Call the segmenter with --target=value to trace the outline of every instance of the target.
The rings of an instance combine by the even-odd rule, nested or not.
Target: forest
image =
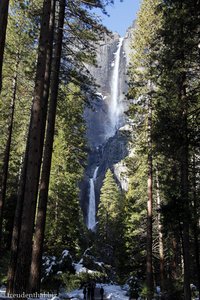
[[[62,299],[61,294],[80,289],[93,281],[98,286],[112,285],[125,291],[123,296],[116,298],[105,293],[105,298],[94,299],[200,300],[200,6],[200,0],[142,0],[140,9],[131,29],[129,57],[127,71],[126,109],[123,114],[128,130],[116,123],[121,107],[118,100],[115,109],[116,113],[108,109],[114,131],[106,140],[113,147],[115,138],[121,142],[126,139],[126,154],[121,160],[124,170],[122,175],[128,187],[124,189],[115,172],[115,165],[103,167],[97,163],[89,176],[89,185],[93,185],[95,198],[95,182],[101,179],[98,202],[93,207],[94,219],[89,221],[85,212],[88,206],[82,188],[91,153],[104,154],[108,146],[92,147],[88,143],[85,111],[89,109],[94,115],[99,88],[96,79],[90,70],[98,67],[97,46],[114,36],[104,25],[96,12],[97,8],[107,15],[106,8],[116,2],[111,0],[0,0],[0,201],[0,300],[2,286],[5,299],[14,298],[27,299],[29,294],[34,298],[41,293],[55,293]],[[123,39],[117,37],[118,48],[114,50],[115,65],[112,77],[115,90],[119,90],[119,84],[121,76],[119,64],[122,53]],[[66,299],[83,299],[83,296],[62,296]],[[120,97],[116,92],[114,98]],[[96,128],[93,122],[90,127]]]

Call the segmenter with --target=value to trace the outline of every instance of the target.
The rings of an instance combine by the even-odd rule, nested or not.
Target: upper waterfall
[[[113,136],[118,128],[119,126],[119,119],[122,112],[121,106],[119,100],[119,74],[120,62],[120,58],[121,50],[123,42],[123,38],[119,38],[119,42],[117,50],[115,54],[114,67],[112,76],[111,87],[111,100],[108,104],[108,110],[110,121],[110,128],[108,128],[109,132],[107,134],[108,137]]]
[[[124,112],[127,108],[127,103],[125,95],[126,95],[128,86],[127,83],[127,45],[129,40],[127,35],[122,39],[116,32],[111,36],[105,36],[105,40],[100,41],[96,49],[97,57],[97,67],[92,66],[88,66],[88,69],[94,78],[98,86],[98,89],[95,98],[91,99],[92,108],[85,108],[84,116],[87,122],[87,136],[89,144],[93,147],[97,147],[104,144],[110,137],[113,137],[118,129],[123,126],[126,118]]]

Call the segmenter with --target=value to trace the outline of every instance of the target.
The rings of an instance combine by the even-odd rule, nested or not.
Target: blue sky
[[[136,19],[137,11],[138,11],[140,6],[141,0],[123,0],[123,2],[120,2],[120,0],[116,0],[114,1],[114,5],[111,5],[107,6],[107,11],[110,16],[110,17],[100,14],[102,17],[102,21],[105,26],[109,29],[114,32],[114,31],[118,32],[121,36],[124,36],[127,28],[131,25],[133,20]]]

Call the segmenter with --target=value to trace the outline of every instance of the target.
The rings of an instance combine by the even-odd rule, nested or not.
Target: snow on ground
[[[117,285],[105,284],[98,284],[97,283],[96,288],[100,288],[102,285],[104,289],[104,299],[115,300],[128,300],[129,298],[130,297],[126,296],[127,291],[123,290],[122,289],[121,287]],[[83,291],[82,289],[80,290],[76,290],[66,293],[61,293],[59,296],[61,297],[45,297],[45,295],[43,295],[40,299],[42,300],[47,299],[56,300],[68,297],[73,299],[74,300],[79,300],[83,299]],[[0,291],[0,298],[4,298],[4,297],[8,299],[5,295],[5,288],[1,288]],[[47,296],[48,292],[46,295]]]
[[[102,285],[104,289],[104,294],[105,292],[106,299],[115,300],[128,300],[129,298],[130,297],[126,296],[127,292],[127,290],[123,290],[119,285],[111,284],[106,284]],[[101,286],[100,284],[99,287]],[[98,285],[97,286],[98,288]]]
[[[102,286],[104,289],[104,299],[115,300],[129,300],[129,298],[127,295],[126,297],[127,291],[122,289],[119,285],[105,284],[96,284],[96,288],[100,288]],[[83,290],[75,290],[66,294],[70,297],[73,297],[73,300],[79,299],[83,299]]]
[[[101,285],[104,289],[104,299],[107,300],[129,300],[129,296],[126,296],[127,290],[126,288],[126,290],[122,288],[118,285],[112,284],[98,284],[97,283],[96,288],[100,289]],[[74,300],[82,300],[83,298],[83,291],[82,289],[80,290],[74,290],[70,292],[64,292],[59,294],[59,297],[49,293],[40,294],[40,297],[39,297],[35,299],[42,300],[63,300],[67,298],[70,298]],[[6,288],[4,287],[0,287],[0,299],[10,300],[12,298],[5,296]],[[28,298],[28,300],[33,300],[36,298]],[[199,298],[191,298],[194,300],[199,300]],[[138,298],[138,300],[140,299],[142,298]]]
[[[74,300],[84,299],[83,296],[83,290],[74,290],[74,291],[67,293],[67,294],[68,297],[73,299]],[[65,297],[66,295],[64,295],[64,299]],[[62,295],[61,296],[62,298]]]
[[[0,286],[0,298],[6,298],[5,293],[6,293],[6,289],[3,285],[1,288]]]

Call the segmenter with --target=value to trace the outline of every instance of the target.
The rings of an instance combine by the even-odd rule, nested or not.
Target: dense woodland
[[[80,286],[90,276],[75,276],[71,261],[66,261],[61,274],[56,271],[46,277],[42,267],[46,257],[60,260],[63,250],[68,250],[73,261],[78,261],[89,247],[90,255],[85,256],[85,260],[94,257],[105,264],[104,270],[99,270],[94,274],[96,282],[111,281],[130,285],[130,299],[136,299],[139,295],[148,300],[155,298],[155,286],[161,286],[162,299],[188,300],[198,298],[200,287],[200,258],[199,254],[200,240],[200,134],[200,0],[143,0],[133,31],[132,48],[129,71],[129,91],[127,96],[130,101],[128,115],[132,129],[129,139],[130,155],[123,160],[126,165],[129,182],[129,192],[122,192],[118,186],[111,170],[107,171],[102,187],[98,212],[98,227],[96,233],[90,232],[85,226],[79,202],[80,184],[87,161],[88,149],[85,132],[87,128],[82,114],[96,90],[95,82],[87,69],[87,64],[95,64],[95,44],[102,39],[107,30],[93,11],[93,7],[98,7],[105,13],[111,1],[87,0],[20,0],[1,0],[0,5],[0,127],[1,131],[0,140],[0,284],[7,285],[7,293],[30,293],[56,289],[61,285],[68,289]],[[92,261],[86,261],[91,268]]]

